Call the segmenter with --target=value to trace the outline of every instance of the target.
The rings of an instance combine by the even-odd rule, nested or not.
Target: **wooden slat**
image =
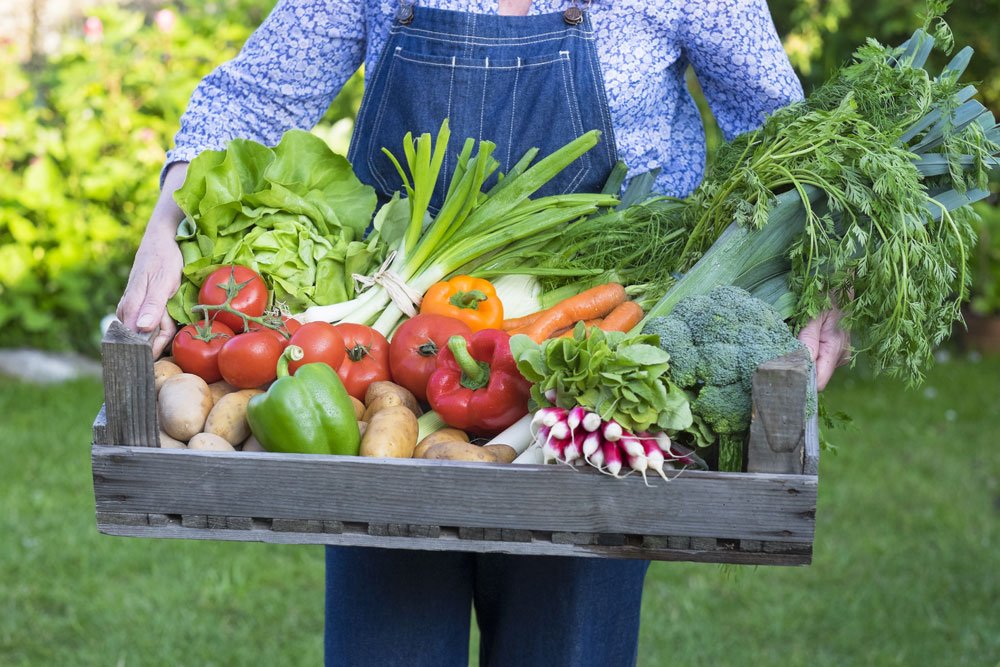
[[[252,541],[285,544],[323,544],[437,551],[461,551],[483,553],[496,553],[590,557],[633,558],[669,561],[685,561],[758,565],[808,565],[811,561],[811,551],[808,545],[796,544],[788,552],[772,551],[747,552],[727,550],[700,550],[641,547],[629,545],[618,546],[584,545],[568,543],[556,543],[534,539],[530,542],[490,541],[460,539],[456,534],[443,534],[437,538],[372,536],[364,532],[322,533],[302,533],[273,531],[264,529],[240,530],[215,530],[190,528],[175,524],[161,527],[110,523],[99,523],[98,528],[103,534],[132,537]]]
[[[475,463],[260,453],[232,453],[121,447],[93,447],[92,456],[97,511],[236,516],[391,524],[482,527],[484,541],[502,541],[501,529],[641,535],[665,535],[810,543],[813,537],[817,478],[803,475],[745,474],[686,471],[670,481],[646,486],[641,479],[610,480],[601,474],[562,466],[501,466]]]
[[[804,465],[806,418],[806,405],[810,380],[809,355],[806,350],[800,349],[792,353],[766,362],[755,371],[752,381],[753,409],[747,456],[747,471],[754,472],[802,474]]]
[[[104,445],[113,444],[108,440],[107,425],[107,418],[105,405],[103,404],[92,426],[93,440],[93,444]]]
[[[148,337],[136,334],[116,320],[109,327],[102,342],[102,365],[107,418],[105,431],[101,433],[101,444],[159,447],[152,351]]]

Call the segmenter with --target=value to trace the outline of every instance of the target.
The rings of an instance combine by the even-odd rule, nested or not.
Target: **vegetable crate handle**
[[[159,447],[157,408],[151,342],[157,334],[156,330],[148,334],[134,333],[118,320],[114,320],[106,331],[102,341],[102,365],[106,418],[106,425],[102,432],[96,432],[95,444]]]

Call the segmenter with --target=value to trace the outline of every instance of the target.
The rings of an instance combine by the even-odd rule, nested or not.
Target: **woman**
[[[210,74],[194,92],[164,171],[161,195],[140,246],[118,313],[124,324],[143,332],[161,328],[153,349],[158,354],[176,330],[163,306],[178,285],[182,261],[173,237],[181,215],[171,196],[183,181],[187,162],[204,149],[218,149],[237,136],[273,145],[291,127],[311,128],[358,65],[365,64],[368,80],[349,155],[358,177],[386,197],[399,188],[399,178],[379,149],[397,149],[405,132],[434,132],[446,116],[454,137],[492,139],[504,170],[533,145],[546,154],[591,128],[603,131],[601,143],[547,186],[548,192],[598,190],[618,157],[635,173],[659,167],[658,192],[686,196],[703,177],[705,144],[699,113],[685,86],[684,71],[691,64],[727,139],[758,126],[769,112],[801,98],[802,90],[784,54],[764,0],[492,0],[286,0],[280,3],[235,59]],[[327,548],[326,663],[350,665],[446,665],[467,663],[470,606],[474,604],[481,633],[481,665],[634,665],[645,562],[341,548]],[[837,315],[829,312],[804,329],[803,338],[814,354],[821,388],[847,352],[848,338],[836,328]]]

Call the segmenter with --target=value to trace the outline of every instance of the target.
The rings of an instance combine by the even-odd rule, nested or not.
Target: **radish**
[[[601,426],[603,420],[601,419],[600,415],[594,412],[587,412],[581,422],[581,424],[586,431],[591,432],[597,431]]]
[[[645,449],[647,464],[649,468],[660,475],[665,480],[669,481],[664,472],[664,466],[665,462],[664,455],[660,448],[656,439],[652,438],[643,438],[641,441]]]
[[[560,421],[551,426],[550,431],[551,437],[558,439],[568,439],[571,435],[571,430],[565,421]]]
[[[635,455],[627,454],[627,461],[630,468],[635,471],[641,474],[646,485],[649,486],[648,480],[646,476],[646,471],[648,467],[648,461],[646,456],[644,453],[641,455]]]
[[[556,403],[557,395],[557,391],[553,388],[544,392],[544,398],[550,403],[554,405]]]
[[[618,440],[622,437],[623,431],[622,427],[615,421],[612,420],[605,422],[603,429],[603,435],[605,441],[614,442]]]
[[[571,440],[567,438],[560,438],[550,437],[543,447],[543,451],[546,462],[564,460],[564,453],[567,446]]]
[[[563,454],[563,460],[568,463],[572,463],[582,458],[582,446],[585,435],[582,430],[573,434],[565,448]]]
[[[569,411],[565,419],[566,422],[571,431],[575,431],[580,425],[587,413],[586,409],[581,406],[577,405]]]
[[[589,461],[600,449],[602,441],[600,434],[596,432],[591,432],[586,434],[583,440],[581,449],[584,458]]]
[[[630,434],[624,434],[618,441],[628,456],[635,457],[645,457],[645,449],[641,441],[636,437]]]
[[[564,418],[566,411],[561,408],[555,407],[542,408],[535,412],[531,422],[532,427],[536,427],[540,425],[551,427]]]
[[[602,445],[602,451],[606,469],[608,473],[615,477],[619,477],[619,473],[622,467],[622,461],[621,452],[617,443],[612,441],[605,441]]]
[[[597,448],[589,458],[589,463],[597,469],[602,471],[605,462],[603,448],[603,442],[599,442]]]

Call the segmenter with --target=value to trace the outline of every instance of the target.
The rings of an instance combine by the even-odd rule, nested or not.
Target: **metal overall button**
[[[396,16],[395,17],[398,22],[403,25],[409,25],[413,20],[414,16],[413,5],[405,0],[399,0],[399,6],[396,12]]]
[[[584,17],[584,12],[589,9],[592,0],[585,0],[581,8],[579,0],[573,0],[572,6],[566,9],[563,14],[564,22],[572,26],[580,25],[583,21]]]

